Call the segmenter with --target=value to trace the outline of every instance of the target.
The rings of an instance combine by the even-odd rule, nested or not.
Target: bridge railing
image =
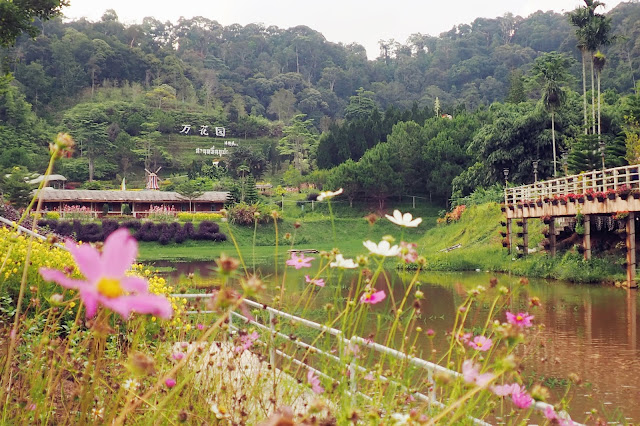
[[[586,193],[590,189],[596,192],[604,192],[625,185],[633,189],[640,189],[640,165],[637,164],[602,170],[596,170],[545,181],[541,181],[531,184],[505,189],[505,204],[512,204],[547,197],[551,198],[557,195],[566,195],[571,193],[580,194]]]

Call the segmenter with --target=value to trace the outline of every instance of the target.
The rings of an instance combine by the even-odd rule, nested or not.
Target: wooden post
[[[555,221],[555,217],[551,217],[551,220],[549,226],[549,231],[550,253],[553,258],[556,254],[556,242]]]
[[[626,230],[627,234],[626,238],[627,254],[627,283],[629,288],[636,288],[637,284],[635,279],[636,271],[636,255],[635,251],[636,247],[635,240],[635,212],[629,212],[627,219],[627,223]]]
[[[522,219],[523,225],[522,223],[523,235],[523,255],[528,255],[529,238],[528,235],[528,218],[524,218]]]
[[[512,234],[513,222],[512,224],[513,219],[509,218],[507,220],[507,231],[508,249],[510,254],[513,253],[512,246],[513,248],[513,232]]]
[[[584,215],[584,233],[583,237],[584,259],[589,261],[591,258],[591,252],[590,223],[591,215]]]

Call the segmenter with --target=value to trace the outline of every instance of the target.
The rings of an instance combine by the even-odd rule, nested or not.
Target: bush
[[[113,220],[103,220],[102,223],[102,228],[103,238],[105,239],[112,233],[119,229],[120,227],[117,221]]]
[[[258,214],[257,219],[259,223],[269,223],[272,219],[271,214],[271,210],[268,206],[257,203],[255,204],[238,203],[229,209],[228,217],[232,223],[245,226],[249,226],[253,225],[256,218],[256,213]]]
[[[60,213],[56,211],[52,211],[54,212],[47,212],[43,215],[46,219],[59,220],[60,218]]]
[[[178,213],[177,216],[178,220],[184,222],[189,222],[212,221],[216,221],[221,219],[222,215],[219,213],[206,213]]]
[[[122,208],[122,214],[128,216],[132,214],[131,208],[129,204],[124,204]]]
[[[151,222],[145,222],[135,234],[135,238],[140,241],[144,241],[149,242],[154,241],[158,241],[159,237],[158,232],[158,226]]]
[[[201,222],[199,227],[198,232],[195,237],[195,239],[200,240],[213,240],[214,235],[219,232],[219,227],[216,223],[208,221]]]

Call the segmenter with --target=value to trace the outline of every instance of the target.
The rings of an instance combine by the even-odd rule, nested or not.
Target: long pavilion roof
[[[55,189],[47,187],[42,190],[42,197],[44,202],[66,202],[70,201],[83,202],[179,202],[188,201],[188,198],[183,196],[176,192],[152,190],[131,191],[113,190],[83,190]],[[199,197],[192,200],[198,202],[225,202],[227,199],[228,192],[216,191],[206,191]]]

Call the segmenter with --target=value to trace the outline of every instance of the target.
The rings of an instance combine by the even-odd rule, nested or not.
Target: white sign
[[[195,152],[197,153],[195,154],[214,155],[221,156],[229,154],[229,150],[225,148],[223,149],[216,149],[214,145],[210,148],[206,149],[196,148]]]
[[[209,130],[209,125],[201,125],[198,131],[201,136],[210,136]],[[226,133],[226,129],[223,127],[215,127],[215,137],[225,137]],[[183,129],[178,133],[182,134],[189,135],[192,127],[192,125],[188,124],[183,124]],[[234,146],[233,144],[228,146]],[[194,132],[195,134],[195,129]]]

